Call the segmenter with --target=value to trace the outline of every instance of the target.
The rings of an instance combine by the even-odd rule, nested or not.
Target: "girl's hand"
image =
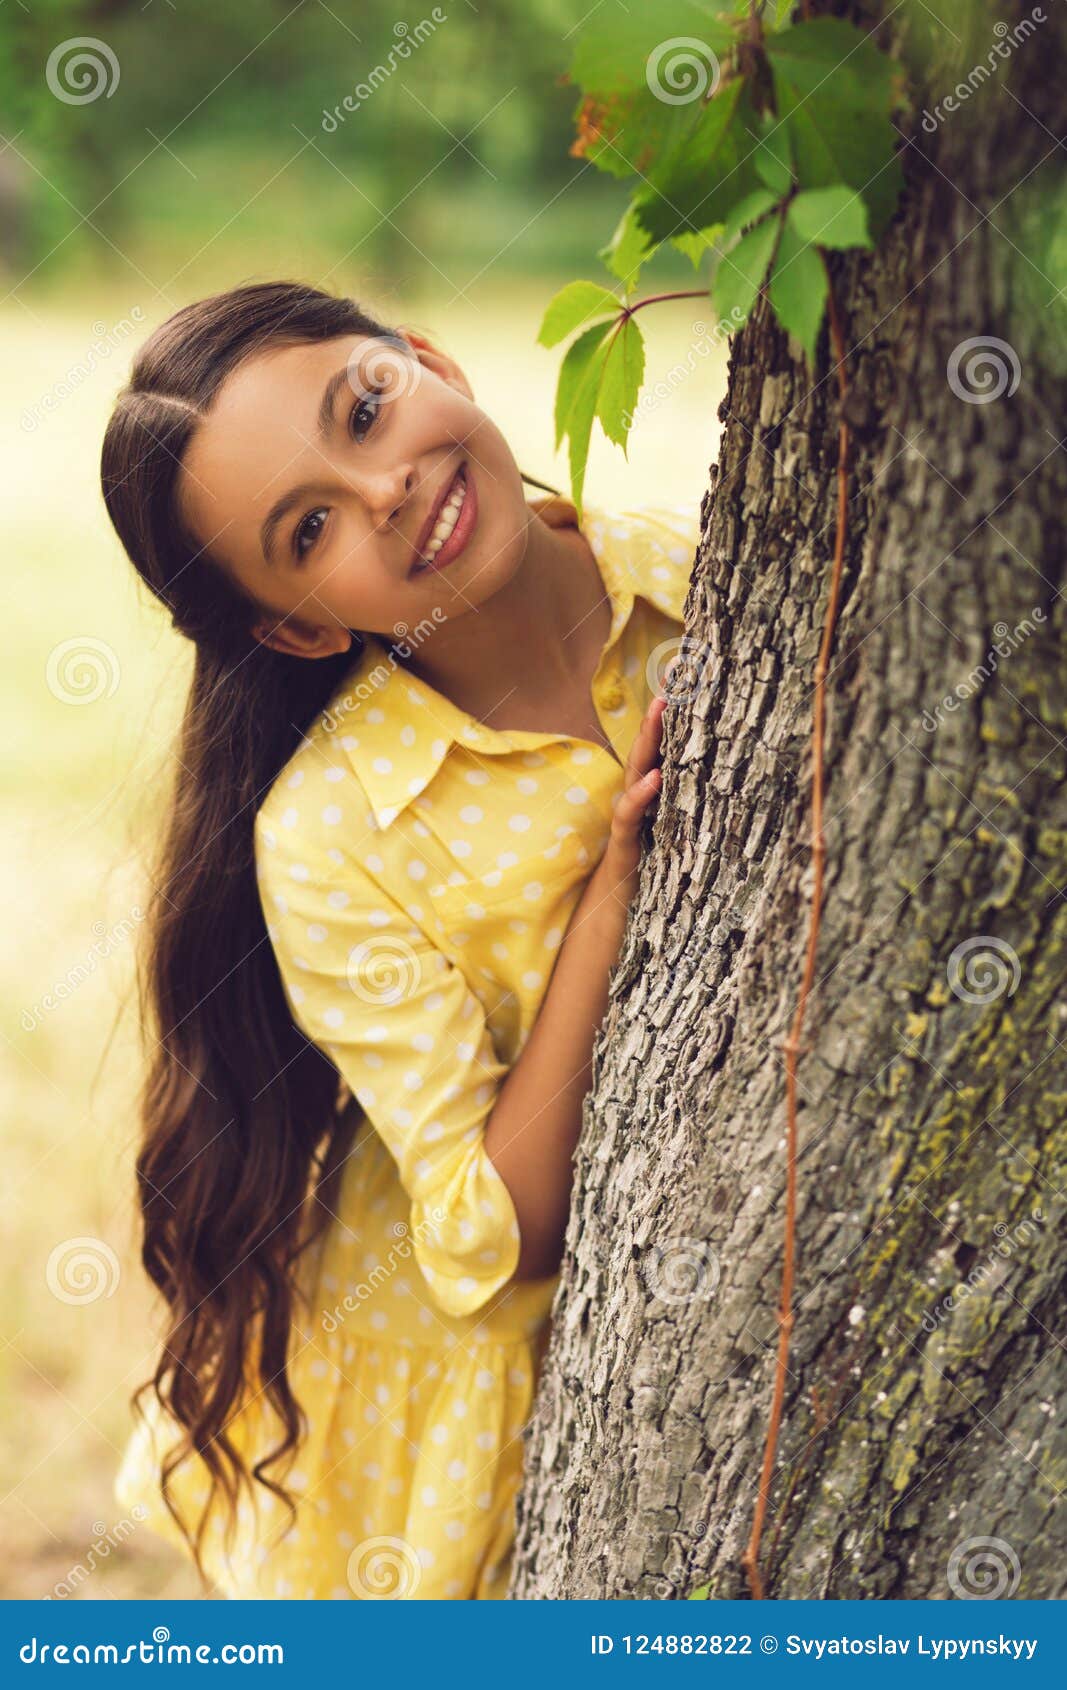
[[[601,875],[627,904],[635,891],[640,854],[642,821],[657,801],[662,778],[659,762],[663,712],[666,705],[666,697],[660,692],[651,701],[632,744],[625,767],[623,789],[613,811],[610,837],[601,864]]]

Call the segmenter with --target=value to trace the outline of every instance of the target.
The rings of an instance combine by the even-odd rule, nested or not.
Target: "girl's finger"
[[[630,780],[635,779],[646,773],[656,760],[662,732],[662,717],[666,702],[661,696],[652,700],[642,721],[630,751],[627,773]]]
[[[619,798],[613,813],[612,832],[618,844],[632,843],[638,835],[642,818],[645,812],[657,797],[662,778],[661,770],[656,768],[649,771],[627,788]]]

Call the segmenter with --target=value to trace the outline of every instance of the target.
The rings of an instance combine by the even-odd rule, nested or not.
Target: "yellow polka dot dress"
[[[311,1428],[289,1468],[273,1468],[299,1500],[295,1525],[257,1483],[255,1501],[241,1497],[236,1540],[227,1547],[219,1519],[208,1528],[204,1562],[222,1595],[274,1599],[504,1598],[509,1578],[523,1447],[557,1279],[515,1282],[520,1237],[510,1193],[486,1153],[483,1134],[499,1088],[532,1029],[571,913],[606,844],[624,770],[602,745],[558,734],[488,728],[408,671],[385,642],[370,635],[352,669],[272,786],[254,822],[257,875],[267,928],[295,1023],[330,1057],[363,1114],[330,1226],[301,1261],[306,1302],[294,1325],[290,1381]],[[612,513],[586,505],[582,523],[613,611],[591,690],[604,731],[624,763],[653,691],[682,646],[681,622],[700,525],[698,508],[659,506]],[[114,1485],[119,1505],[179,1545],[182,1541],[158,1493],[158,1462],[177,1439],[149,1396],[149,1420],[132,1434]],[[254,1401],[227,1428],[251,1463],[278,1442],[277,1423]],[[186,1519],[195,1524],[207,1486],[203,1469],[188,1462],[171,1482]],[[575,522],[574,505],[559,497],[532,505],[552,526]]]

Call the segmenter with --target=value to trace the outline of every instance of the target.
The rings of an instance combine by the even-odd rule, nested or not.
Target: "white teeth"
[[[437,522],[422,555],[425,561],[432,560],[452,533],[464,501],[466,490],[465,478],[457,491],[450,496],[443,506]]]

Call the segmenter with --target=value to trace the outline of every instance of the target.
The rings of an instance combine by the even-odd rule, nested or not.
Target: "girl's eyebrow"
[[[273,550],[278,528],[288,512],[310,494],[313,489],[305,483],[288,491],[277,499],[267,514],[260,528],[260,543],[265,562],[270,567],[274,564]],[[325,441],[335,423],[334,411],[338,392],[349,384],[349,367],[346,363],[329,379],[324,390],[317,414],[317,430],[319,438]]]
[[[334,409],[338,391],[346,385],[350,385],[349,365],[347,363],[331,377],[326,386],[320,403],[317,420],[319,437],[325,441],[334,423]]]

